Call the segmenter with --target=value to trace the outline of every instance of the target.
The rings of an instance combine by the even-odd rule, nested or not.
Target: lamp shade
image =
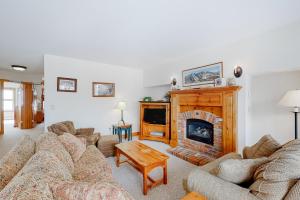
[[[283,97],[280,101],[279,104],[283,106],[290,107],[299,108],[300,106],[300,90],[290,90],[292,91],[288,91]]]
[[[124,110],[126,107],[126,102],[122,101],[118,102],[117,108],[120,110]]]

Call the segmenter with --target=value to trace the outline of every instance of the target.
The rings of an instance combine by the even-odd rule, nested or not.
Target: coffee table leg
[[[147,170],[143,170],[143,194],[146,195],[147,195],[148,186],[147,177]]]
[[[163,168],[163,183],[166,184],[167,184],[167,162],[166,160]]]
[[[119,167],[120,163],[120,152],[118,148],[116,148],[116,166]]]

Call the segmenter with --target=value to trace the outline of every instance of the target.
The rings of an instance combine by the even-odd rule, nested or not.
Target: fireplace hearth
[[[207,121],[199,119],[187,119],[186,122],[186,138],[196,141],[211,145],[213,145],[214,137],[214,125],[211,123]]]

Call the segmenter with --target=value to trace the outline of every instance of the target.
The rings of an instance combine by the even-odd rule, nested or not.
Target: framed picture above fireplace
[[[215,63],[203,66],[185,70],[182,73],[182,81],[183,87],[203,86],[214,86],[215,80],[215,79],[224,77],[223,76],[223,62],[217,62],[219,63]]]

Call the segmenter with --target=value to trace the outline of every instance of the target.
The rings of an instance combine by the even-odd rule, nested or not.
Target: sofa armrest
[[[242,159],[241,155],[237,153],[233,153],[235,152],[231,153],[230,153],[223,156],[211,162],[210,162],[207,164],[200,167],[201,169],[208,172],[212,172],[214,169],[218,167],[221,162],[228,159]]]
[[[79,128],[81,129],[76,129],[76,135],[84,135],[88,136],[93,134],[94,132],[94,128]]]
[[[243,188],[239,186],[229,182],[223,180],[199,168],[196,168],[192,171],[191,171],[188,177],[187,182],[187,189],[189,192],[194,191],[204,195],[205,196],[209,199],[212,200],[222,200],[226,199],[235,200],[257,200],[259,199],[252,194],[251,194],[249,189]]]

